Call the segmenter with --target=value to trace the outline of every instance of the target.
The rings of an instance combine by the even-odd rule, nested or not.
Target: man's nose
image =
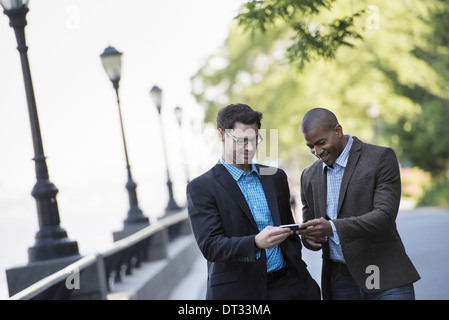
[[[256,142],[253,140],[248,140],[246,144],[245,145],[246,149],[249,151],[251,151],[255,149],[256,147]]]
[[[312,152],[315,156],[320,157],[321,153],[322,154],[323,151],[324,150],[318,147],[314,147]]]

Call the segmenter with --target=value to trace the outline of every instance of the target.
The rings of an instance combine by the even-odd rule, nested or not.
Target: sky
[[[243,0],[131,0],[50,0],[38,1],[30,0],[26,31],[29,58],[45,153],[51,181],[60,189],[57,198],[61,220],[61,226],[67,230],[69,238],[78,242],[81,254],[102,250],[112,242],[112,231],[120,231],[129,208],[128,195],[126,189],[126,167],[115,93],[98,57],[108,45],[123,53],[120,87],[121,105],[129,157],[134,180],[138,185],[139,206],[150,220],[162,214],[168,198],[158,114],[149,94],[151,87],[156,84],[163,90],[162,117],[175,196],[179,205],[184,205],[186,180],[197,175],[213,165],[217,160],[212,128],[202,125],[203,111],[190,94],[190,77],[198,71],[205,59],[223,45],[231,22]],[[38,229],[36,205],[31,193],[35,180],[34,154],[20,61],[16,40],[7,15],[0,14],[0,270],[0,285],[4,278],[3,269],[27,263],[27,249],[34,244],[34,236]],[[183,126],[179,127],[174,114],[175,106],[183,108]],[[186,155],[191,159],[191,154],[201,155],[201,161],[185,161]],[[0,298],[5,294],[0,287]]]

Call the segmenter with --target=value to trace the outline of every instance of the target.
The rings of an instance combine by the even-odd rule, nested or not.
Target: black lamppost
[[[32,195],[36,200],[39,226],[39,230],[36,234],[35,239],[35,244],[28,249],[28,254],[29,262],[34,262],[79,255],[78,245],[76,241],[70,241],[67,236],[67,232],[60,226],[60,220],[58,207],[56,197],[58,190],[54,184],[50,181],[44,152],[31,74],[27,52],[28,48],[26,44],[25,27],[27,23],[26,16],[29,10],[28,5],[29,0],[0,0],[0,3],[4,9],[4,13],[10,18],[10,25],[14,30],[18,45],[17,49],[19,50],[24,81],[33,142],[35,167],[37,181],[32,191]]]
[[[150,95],[151,95],[157,109],[159,117],[162,140],[164,159],[166,168],[167,178],[167,184],[169,195],[169,200],[165,212],[166,214],[170,214],[179,210],[183,208],[179,207],[174,199],[173,193],[172,182],[170,176],[168,160],[166,148],[166,144],[165,139],[161,114],[162,91],[158,86],[153,86],[150,91]]]
[[[109,46],[104,51],[100,56],[104,68],[108,76],[112,83],[116,93],[122,135],[125,155],[128,178],[126,188],[128,191],[130,206],[127,217],[124,221],[125,227],[134,225],[145,224],[149,224],[149,219],[143,215],[142,210],[139,208],[136,190],[137,186],[132,177],[124,131],[119,95],[119,83],[121,75],[121,53],[114,48]]]
[[[174,110],[175,114],[180,130],[182,130],[182,111],[181,107],[177,106]],[[187,184],[190,182],[188,168],[187,163],[187,159],[184,159],[185,168]],[[185,153],[184,147],[182,151],[182,153],[185,154]],[[182,134],[180,131],[180,136],[182,139]],[[182,144],[181,138],[180,140],[183,147],[184,145],[185,144]]]

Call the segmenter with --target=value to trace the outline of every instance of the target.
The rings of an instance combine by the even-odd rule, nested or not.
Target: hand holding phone
[[[295,231],[301,229],[302,229],[302,224],[288,224],[284,225],[280,225],[279,227],[284,228],[289,228],[293,231]]]

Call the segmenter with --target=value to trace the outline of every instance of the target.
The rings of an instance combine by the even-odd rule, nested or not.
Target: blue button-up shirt
[[[225,160],[221,158],[221,162],[225,167],[237,183],[244,196],[253,216],[259,231],[261,231],[268,226],[273,226],[274,224],[272,217],[266,198],[260,178],[260,176],[254,164],[252,164],[252,169],[250,173],[248,173],[229,164]],[[267,260],[267,272],[277,271],[285,266],[285,262],[280,247],[278,246],[270,249],[265,249]],[[256,253],[256,258],[260,257],[261,253],[259,249]]]
[[[337,219],[338,202],[341,183],[351,147],[354,139],[348,135],[344,135],[348,140],[346,147],[331,167],[330,167],[323,163],[323,170],[327,170],[327,188],[326,211],[326,215],[331,219]],[[329,238],[330,259],[338,262],[345,263],[345,260],[342,251],[339,238],[334,223],[330,221],[332,227],[333,233]]]

